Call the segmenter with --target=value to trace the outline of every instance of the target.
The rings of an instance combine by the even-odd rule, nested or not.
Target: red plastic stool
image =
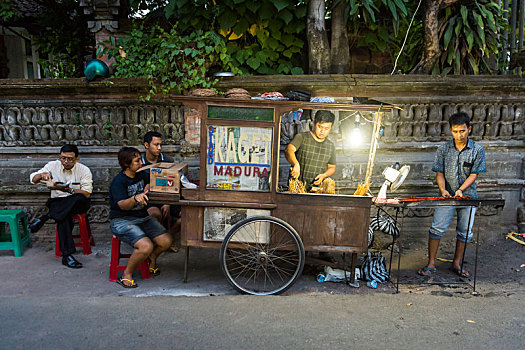
[[[124,271],[127,266],[125,265],[120,265],[119,262],[121,258],[129,258],[132,254],[122,254],[120,251],[120,240],[113,234],[112,240],[112,244],[110,264],[109,281],[114,282],[117,280],[118,275],[118,271]],[[148,259],[146,259],[135,269],[141,271],[143,280],[151,278]]]
[[[72,220],[77,220],[79,228],[80,234],[76,235],[73,235],[73,238],[80,238],[80,242],[74,242],[75,247],[82,247],[84,255],[88,255],[92,253],[91,246],[95,246],[95,244],[90,227],[88,218],[86,214],[76,214],[72,216]],[[56,258],[61,256],[59,245],[59,241],[58,230],[56,230],[56,235],[55,254]]]

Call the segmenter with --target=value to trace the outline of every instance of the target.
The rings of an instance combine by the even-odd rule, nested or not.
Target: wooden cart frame
[[[181,205],[181,245],[185,246],[184,283],[187,279],[190,247],[206,247],[221,248],[220,260],[222,269],[231,285],[242,293],[262,295],[281,293],[292,285],[301,274],[304,264],[304,251],[336,252],[352,254],[351,278],[353,283],[357,254],[367,250],[371,200],[369,196],[301,194],[282,193],[278,191],[281,117],[285,114],[299,109],[370,112],[374,113],[374,133],[371,144],[366,181],[370,180],[381,120],[383,112],[391,110],[391,106],[376,105],[328,103],[316,103],[291,101],[232,100],[217,98],[179,97],[174,99],[189,108],[197,110],[201,114],[200,137],[200,186],[196,189],[181,189],[181,199],[176,204]],[[266,128],[271,130],[271,155],[268,191],[251,191],[209,188],[207,168],[210,161],[210,146],[212,138],[209,133],[221,127],[238,128]],[[222,241],[209,241],[204,238],[205,220],[206,213],[226,209],[265,210],[269,215],[248,217],[232,226]],[[256,114],[246,120],[228,118],[227,110],[240,111],[241,119],[243,111],[252,113],[251,109],[259,111],[267,117],[262,119]],[[262,238],[251,238],[251,243],[242,242],[249,228],[254,235],[265,236],[265,242],[261,242]],[[289,263],[281,270],[273,271],[277,262]],[[251,271],[242,280],[236,272]],[[210,110],[219,111],[218,115],[209,116]],[[152,201],[157,201],[153,195]],[[164,198],[163,203],[168,203]]]

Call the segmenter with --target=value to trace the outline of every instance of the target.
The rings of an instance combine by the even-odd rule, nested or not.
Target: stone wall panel
[[[81,102],[71,103],[66,106],[52,106],[58,103],[53,101],[40,104],[33,102],[24,103],[18,102],[0,104],[0,146],[6,147],[29,146],[54,146],[61,145],[64,141],[75,142],[80,145],[139,144],[144,133],[148,130],[160,131],[166,135],[166,142],[178,144],[184,137],[183,113],[180,106],[168,105],[161,105],[141,106],[135,105],[119,106],[117,102],[114,106],[97,105],[89,107],[83,106]]]
[[[165,151],[181,162],[190,162],[189,178],[198,180],[198,156],[200,141],[201,111],[196,104],[184,108],[165,98],[144,102],[139,101],[137,93],[126,91],[94,86],[79,93],[84,86],[82,81],[70,91],[62,90],[53,95],[53,83],[46,83],[46,95],[39,100],[26,99],[22,96],[40,96],[40,93],[27,93],[19,89],[20,97],[4,86],[0,86],[0,177],[0,200],[4,208],[24,207],[31,219],[44,213],[48,193],[40,192],[28,184],[29,174],[55,158],[59,146],[71,142],[81,146],[81,161],[92,169],[95,187],[89,216],[94,224],[106,225],[108,218],[107,193],[110,181],[120,171],[115,154],[122,145],[141,147],[143,134],[150,129],[164,134]],[[384,168],[396,161],[411,166],[411,173],[396,196],[437,194],[432,169],[434,151],[440,143],[450,139],[448,117],[458,111],[463,111],[472,117],[472,138],[486,147],[488,173],[480,175],[480,190],[483,196],[503,196],[508,200],[503,214],[490,207],[480,209],[480,222],[491,223],[498,221],[500,226],[516,224],[516,218],[523,218],[523,202],[525,197],[523,148],[524,134],[524,106],[522,102],[525,92],[517,91],[522,82],[516,81],[516,86],[497,87],[493,94],[494,98],[479,95],[479,90],[466,91],[456,96],[453,91],[445,87],[438,92],[432,85],[426,90],[418,86],[408,92],[399,84],[392,88],[390,78],[382,77],[373,84],[376,88],[366,87],[364,91],[372,98],[378,93],[377,99],[398,104],[403,109],[384,114],[383,129],[372,179],[372,192],[376,194],[384,179],[381,174]],[[338,164],[335,179],[342,193],[352,193],[365,176],[368,148],[349,150],[341,143],[343,127],[333,128],[338,154]],[[310,120],[294,121],[290,115],[282,119],[283,145],[289,142],[296,133],[309,130]],[[420,222],[429,222],[433,209],[417,209],[408,212],[407,226],[420,231]],[[289,166],[282,156],[280,167],[281,179],[285,179]],[[371,124],[365,122],[361,127],[364,135],[371,133]],[[434,82],[432,77],[422,77],[434,84],[444,84],[441,80]],[[352,126],[354,116],[344,114]],[[370,120],[370,115],[365,113],[362,118]],[[287,77],[285,84],[294,84]],[[249,84],[249,79],[243,79],[244,84]]]

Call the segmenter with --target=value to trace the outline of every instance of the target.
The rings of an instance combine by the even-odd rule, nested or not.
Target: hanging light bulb
[[[354,148],[358,147],[362,142],[362,136],[360,128],[360,117],[358,113],[355,117],[355,120],[354,127],[351,132],[349,136],[348,138],[347,136],[346,142],[347,146]]]

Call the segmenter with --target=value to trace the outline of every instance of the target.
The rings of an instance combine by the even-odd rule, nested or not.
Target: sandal
[[[155,277],[160,275],[160,271],[159,268],[155,268],[151,267],[148,269],[150,270],[150,274],[154,277]]]
[[[133,281],[135,280],[124,279],[126,278],[121,278],[116,281],[119,285],[120,285],[125,288],[136,288],[139,286]],[[128,285],[123,282],[125,281],[131,283],[131,285]]]
[[[418,275],[425,276],[430,276],[434,273],[436,272],[436,268],[424,267],[417,271]]]
[[[470,273],[466,270],[464,270],[462,271],[460,267],[450,267],[449,270],[460,277],[464,278],[468,278],[470,277]]]
[[[150,273],[153,277],[155,277],[160,275],[160,271],[158,267],[152,267],[150,265],[149,269]],[[148,258],[148,263],[151,264],[151,261],[149,257]]]

